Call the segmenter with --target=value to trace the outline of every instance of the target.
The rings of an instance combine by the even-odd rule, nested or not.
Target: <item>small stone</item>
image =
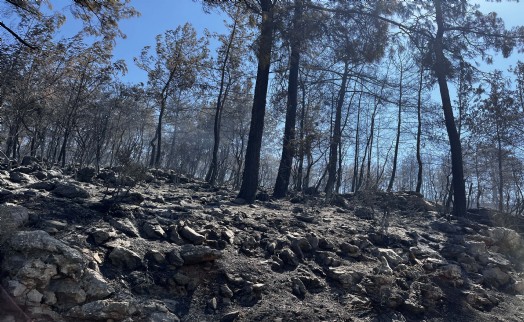
[[[170,225],[168,229],[168,234],[169,240],[173,242],[178,245],[184,245],[186,242],[183,240],[178,231],[178,226],[176,225]]]
[[[355,210],[355,216],[361,219],[370,220],[374,219],[374,215],[373,211],[367,208],[361,207],[360,207]]]
[[[177,273],[173,276],[173,280],[176,284],[184,286],[188,285],[191,281],[191,279],[187,276],[181,273]]]
[[[179,251],[176,249],[174,249],[167,253],[166,257],[169,264],[173,265],[177,267],[180,267],[184,265],[184,260],[181,256]]]
[[[361,256],[361,252],[359,247],[358,246],[343,242],[340,246],[341,251],[345,253],[349,256],[355,258],[359,257]]]
[[[35,289],[33,289],[27,293],[26,297],[28,302],[35,304],[41,303],[43,296],[43,294],[42,294]]]
[[[111,260],[112,264],[118,267],[131,270],[134,270],[142,266],[142,259],[134,252],[125,248],[121,247],[115,247],[109,255],[109,259]]]
[[[290,249],[286,247],[282,251],[279,255],[279,258],[286,264],[294,267],[298,266],[299,262],[299,261],[295,253]]]
[[[216,297],[214,297],[208,302],[208,306],[211,310],[216,311],[218,307],[218,305]]]
[[[220,322],[234,322],[238,317],[240,313],[239,311],[234,311],[226,314],[221,318]]]
[[[95,229],[91,234],[92,237],[94,242],[98,245],[100,245],[104,243],[110,239],[117,236],[116,235],[112,230],[111,232],[104,229]]]
[[[233,244],[234,242],[235,235],[234,232],[228,229],[225,229],[221,234],[224,239],[230,244]]]
[[[110,219],[110,224],[116,229],[122,232],[130,237],[139,237],[139,233],[138,230],[133,222],[127,218],[123,218],[123,219],[116,220]]]
[[[303,282],[298,278],[294,277],[292,280],[292,293],[296,296],[301,299],[305,299],[304,298],[307,292],[307,290]]]
[[[379,251],[380,255],[384,256],[391,267],[395,267],[399,265],[399,264],[403,262],[403,260],[394,250],[390,249],[379,249]]]
[[[218,250],[205,246],[184,245],[180,250],[180,254],[186,265],[199,264],[207,262],[213,261],[222,257],[222,253]]]
[[[393,272],[387,260],[384,256],[380,256],[380,265],[374,269],[374,272],[377,274],[391,275]]]
[[[167,235],[163,228],[157,223],[153,223],[147,222],[142,226],[143,230],[146,237],[153,239],[161,239],[167,237]]]
[[[228,298],[232,298],[234,294],[232,290],[229,288],[227,284],[224,284],[220,286],[220,293],[223,297]]]
[[[199,245],[203,243],[206,239],[205,236],[201,235],[191,228],[187,226],[184,226],[180,231],[181,236],[187,239],[193,243],[195,245]]]
[[[23,284],[16,280],[9,280],[8,283],[8,290],[11,295],[15,297],[20,297],[27,289],[27,287]]]
[[[484,282],[489,286],[500,287],[505,285],[511,281],[511,276],[505,272],[503,271],[498,267],[491,267],[486,269],[481,273],[484,277]]]
[[[167,261],[164,255],[164,254],[157,250],[153,250],[155,249],[148,251],[145,256],[145,258],[149,261],[154,264],[160,265],[164,265],[167,264]]]

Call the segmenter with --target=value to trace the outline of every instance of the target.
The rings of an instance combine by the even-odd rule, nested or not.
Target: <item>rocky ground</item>
[[[5,167],[0,172],[0,228],[1,258],[0,321],[263,321],[524,321],[524,241],[520,234],[520,220],[484,211],[469,214],[467,218],[449,220],[439,215],[432,204],[413,193],[363,193],[338,197],[332,204],[326,204],[322,196],[296,195],[284,200],[272,201],[266,193],[260,193],[256,204],[246,205],[235,199],[235,191],[216,188],[160,170],[141,174],[141,182],[134,184],[134,177],[121,169],[102,171],[96,178],[92,169],[77,171],[46,170],[30,159],[25,159],[21,166]]]

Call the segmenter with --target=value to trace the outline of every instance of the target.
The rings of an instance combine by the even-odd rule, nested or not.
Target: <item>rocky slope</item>
[[[161,170],[141,176],[143,180],[128,191],[133,179],[121,171],[104,171],[96,177],[90,168],[77,173],[45,169],[30,160],[25,160],[24,165],[0,171],[0,228],[1,258],[0,321],[339,321],[524,321],[524,284],[523,279],[524,241],[518,232],[505,226],[518,224],[518,219],[481,213],[450,221],[440,217],[432,205],[413,193],[362,193],[338,198],[335,205],[325,205],[321,196],[295,196],[283,201],[272,201],[262,192],[254,205],[239,204],[234,191],[218,189]]]

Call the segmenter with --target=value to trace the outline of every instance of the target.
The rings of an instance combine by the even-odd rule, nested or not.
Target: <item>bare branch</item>
[[[0,27],[4,28],[6,30],[21,43],[29,48],[34,50],[38,49],[38,47],[30,44],[19,36],[18,34],[8,27],[2,22],[0,20]]]

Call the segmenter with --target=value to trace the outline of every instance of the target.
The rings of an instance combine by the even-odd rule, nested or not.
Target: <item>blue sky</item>
[[[201,36],[205,28],[213,32],[226,33],[223,21],[226,17],[216,11],[210,14],[204,13],[200,2],[195,2],[191,0],[132,0],[131,4],[141,13],[141,17],[124,20],[120,22],[120,29],[127,35],[127,39],[118,39],[114,54],[115,59],[124,59],[128,66],[128,73],[124,76],[123,80],[130,83],[147,82],[147,77],[146,73],[137,68],[133,62],[133,57],[138,56],[142,48],[147,45],[154,45],[155,36],[169,29],[173,29],[188,22],[192,23]],[[506,22],[507,26],[513,26],[524,23],[522,16],[524,12],[524,4],[510,1],[496,2],[491,2],[483,0],[473,0],[481,5],[481,10],[487,12],[496,11]],[[519,59],[524,60],[524,54],[518,54],[507,60],[497,59],[495,64],[491,66],[483,66],[483,69],[506,69]],[[64,35],[73,35],[82,25],[78,22],[68,18],[68,23],[61,29]],[[52,0],[54,10],[61,10],[68,12],[67,6],[71,4],[71,0]]]
[[[226,32],[223,22],[226,16],[216,11],[209,14],[204,13],[201,3],[190,0],[132,0],[131,5],[141,13],[141,17],[122,20],[119,24],[120,28],[127,37],[126,39],[117,39],[116,46],[114,50],[114,60],[123,59],[127,62],[128,72],[123,78],[123,81],[131,83],[147,82],[147,74],[136,66],[133,61],[133,57],[137,57],[144,46],[150,45],[154,47],[156,35],[161,34],[170,29],[175,29],[179,26],[189,22],[193,24],[198,33],[202,36],[205,28],[213,32]],[[67,23],[62,27],[61,34],[66,36],[70,36],[76,33],[82,26],[82,24],[68,16]],[[69,12],[68,6],[71,4],[71,0],[52,0],[53,10],[61,11],[66,14]]]

